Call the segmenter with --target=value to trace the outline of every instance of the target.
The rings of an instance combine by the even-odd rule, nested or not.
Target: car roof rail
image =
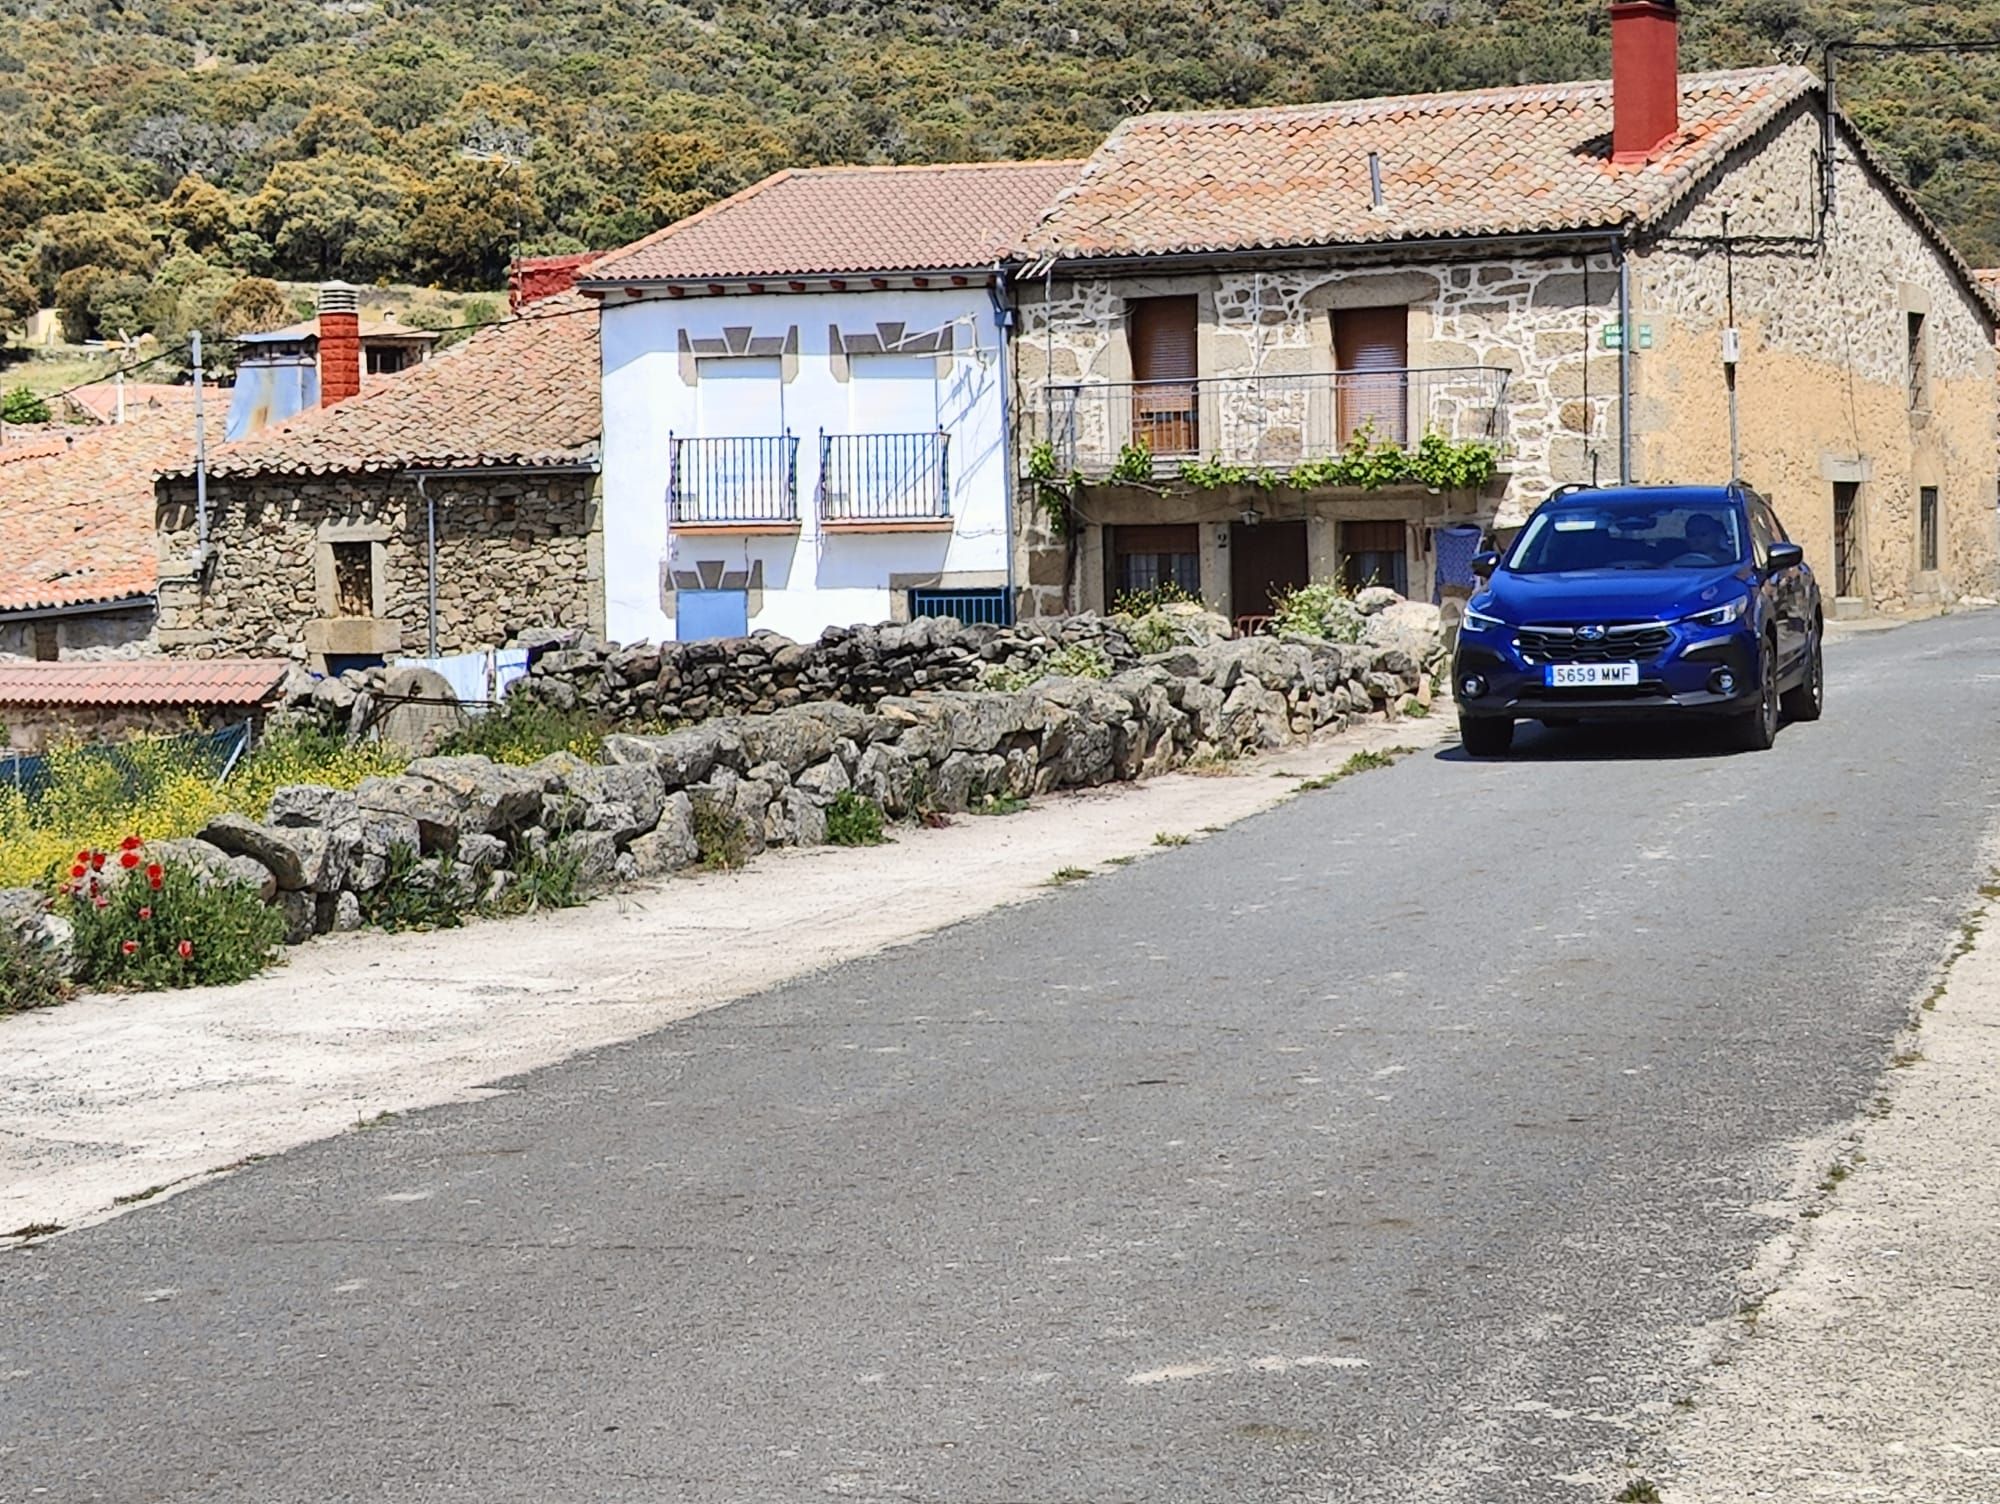
[[[1594,491],[1601,488],[1589,483],[1565,483],[1554,488],[1550,493],[1547,499],[1552,501],[1563,498],[1576,493]]]

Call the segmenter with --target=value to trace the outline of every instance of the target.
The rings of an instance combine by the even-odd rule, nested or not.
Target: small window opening
[[[1913,311],[1906,314],[1907,365],[1910,409],[1917,411],[1927,410],[1929,406],[1927,321],[1924,313]]]
[[[373,580],[373,545],[365,541],[355,542],[337,542],[332,544],[336,606],[336,614],[343,618],[372,617],[374,597]]]

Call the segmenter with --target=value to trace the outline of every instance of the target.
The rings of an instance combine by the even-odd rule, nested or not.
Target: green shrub
[[[546,847],[540,850],[518,849],[511,864],[512,880],[495,909],[498,913],[513,914],[577,907],[587,900],[580,886],[582,858],[580,853],[555,854]]]
[[[841,791],[830,804],[826,812],[828,841],[832,844],[847,846],[870,846],[883,844],[887,838],[884,833],[884,812],[877,802],[850,789]]]
[[[1338,582],[1316,581],[1287,592],[1273,602],[1272,630],[1279,633],[1289,633],[1344,643],[1359,642],[1365,620],[1351,597]]]
[[[693,805],[692,822],[700,866],[710,870],[732,870],[745,865],[749,856],[749,833],[741,817],[732,810],[710,801],[698,800]]]
[[[0,421],[15,424],[44,424],[51,421],[52,413],[49,404],[41,395],[23,384],[8,391],[0,399]]]
[[[981,673],[981,687],[1002,691],[1020,690],[1047,678],[1078,678],[1100,680],[1111,677],[1112,663],[1099,648],[1087,644],[1073,644],[1057,649],[1038,663],[1025,668],[1012,668],[991,664]]]
[[[461,928],[467,896],[463,891],[464,874],[449,853],[427,863],[409,845],[397,844],[388,851],[384,879],[369,892],[356,895],[364,922],[388,932]]]
[[[479,755],[500,763],[526,767],[558,751],[568,751],[589,761],[599,761],[608,725],[585,710],[558,710],[526,694],[509,694],[500,704],[475,718],[445,741],[440,751],[454,755]]]
[[[63,885],[61,903],[74,928],[77,980],[87,986],[142,990],[239,983],[275,962],[283,941],[283,919],[249,884],[205,881],[178,864],[143,863],[134,837],[117,853],[82,851]]]
[[[1125,591],[1116,597],[1112,614],[1136,616],[1145,616],[1167,605],[1190,604],[1201,605],[1200,597],[1174,581],[1168,580],[1142,590]]]
[[[64,1001],[70,990],[67,982],[40,948],[25,941],[8,931],[0,930],[0,1015],[51,1006]]]

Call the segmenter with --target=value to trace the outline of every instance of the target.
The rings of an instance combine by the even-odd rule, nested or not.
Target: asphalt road
[[[510,1083],[506,1095],[346,1135],[95,1228],[0,1258],[0,1499],[142,1501],[1034,1501],[1601,1501],[1635,1430],[1687,1387],[1691,1333],[1732,1311],[1737,1273],[1778,1225],[1767,1203],[1797,1170],[1798,1144],[1858,1111],[1984,872],[1999,782],[2000,612],[1920,624],[1834,646],[1827,719],[1785,731],[1772,753],[1728,756],[1696,736],[1584,730],[1527,737],[1506,763],[1426,754],[1020,907]]]

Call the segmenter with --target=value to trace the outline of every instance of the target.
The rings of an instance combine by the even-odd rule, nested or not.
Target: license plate
[[[1546,684],[1551,687],[1572,687],[1633,686],[1639,682],[1639,669],[1637,663],[1593,663],[1546,665]]]

